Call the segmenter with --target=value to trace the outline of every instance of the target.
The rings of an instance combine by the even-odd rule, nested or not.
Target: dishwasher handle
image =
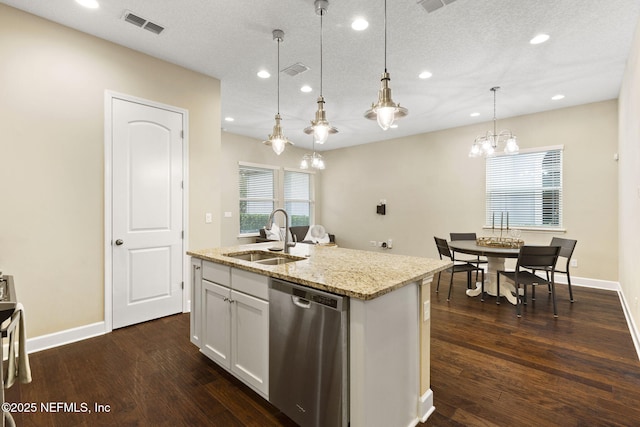
[[[295,306],[305,309],[309,309],[311,306],[311,302],[307,300],[297,296],[291,295],[292,301]]]

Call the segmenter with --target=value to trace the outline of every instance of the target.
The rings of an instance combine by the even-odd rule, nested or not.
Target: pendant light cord
[[[320,83],[320,95],[322,98],[323,90],[323,54],[322,56],[323,50],[323,20],[324,10],[322,10],[320,16],[320,30],[321,28],[320,35],[320,78],[321,76]]]
[[[277,94],[277,112],[278,116],[280,114],[279,110],[280,92],[279,94],[280,78],[280,46],[281,38],[278,38],[277,41]]]
[[[386,74],[387,72],[387,2],[388,1],[384,0],[384,68]]]

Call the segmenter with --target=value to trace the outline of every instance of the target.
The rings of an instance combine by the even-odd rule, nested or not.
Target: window
[[[276,202],[275,192],[276,170],[272,169],[250,166],[240,165],[239,170],[239,200],[240,234],[251,234],[255,233],[267,223],[269,215],[274,209]]]
[[[313,172],[306,172],[294,170],[286,170],[276,167],[246,163],[241,162],[239,166],[239,210],[240,226],[239,235],[244,236],[257,235],[262,228],[266,225],[270,214],[275,208],[284,208],[288,213],[291,226],[311,225],[314,220],[314,211]]]
[[[492,225],[495,216],[497,222],[501,214],[509,213],[509,227],[536,228],[562,228],[562,147],[552,147],[513,155],[503,155],[486,158],[486,224]]]
[[[284,192],[285,210],[289,213],[291,226],[296,226],[311,225],[312,198],[311,175],[308,173],[284,170]]]

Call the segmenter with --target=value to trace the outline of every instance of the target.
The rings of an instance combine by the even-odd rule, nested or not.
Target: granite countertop
[[[267,242],[240,246],[186,251],[190,256],[262,274],[334,293],[364,300],[371,300],[408,284],[433,275],[451,266],[451,262],[436,259],[340,248],[335,246],[312,245],[299,243],[291,249],[290,254],[304,259],[279,265],[263,265],[226,256],[224,254],[257,250],[269,252],[267,248],[283,244],[279,242]],[[287,256],[281,252],[270,252],[274,255]]]

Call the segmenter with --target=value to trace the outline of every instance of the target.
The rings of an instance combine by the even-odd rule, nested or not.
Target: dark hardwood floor
[[[436,409],[424,426],[640,426],[640,364],[628,330],[617,293],[574,287],[575,303],[570,305],[566,286],[559,285],[558,296],[559,319],[553,318],[548,295],[540,288],[535,306],[527,307],[521,320],[516,318],[513,306],[507,303],[497,306],[492,296],[481,302],[464,294],[465,283],[456,277],[451,302],[446,301],[448,276],[444,273],[441,294],[432,293],[432,327],[431,382]],[[198,352],[189,341],[189,315],[178,315],[117,330],[110,334],[30,355],[33,383],[17,384],[6,391],[6,401],[13,403],[36,403],[36,413],[13,413],[18,426],[293,426],[292,422],[271,405]],[[70,412],[60,405],[73,403],[82,411],[84,402],[92,413]],[[60,412],[43,412],[41,404],[59,408]],[[96,412],[94,404],[108,405],[108,412]]]

